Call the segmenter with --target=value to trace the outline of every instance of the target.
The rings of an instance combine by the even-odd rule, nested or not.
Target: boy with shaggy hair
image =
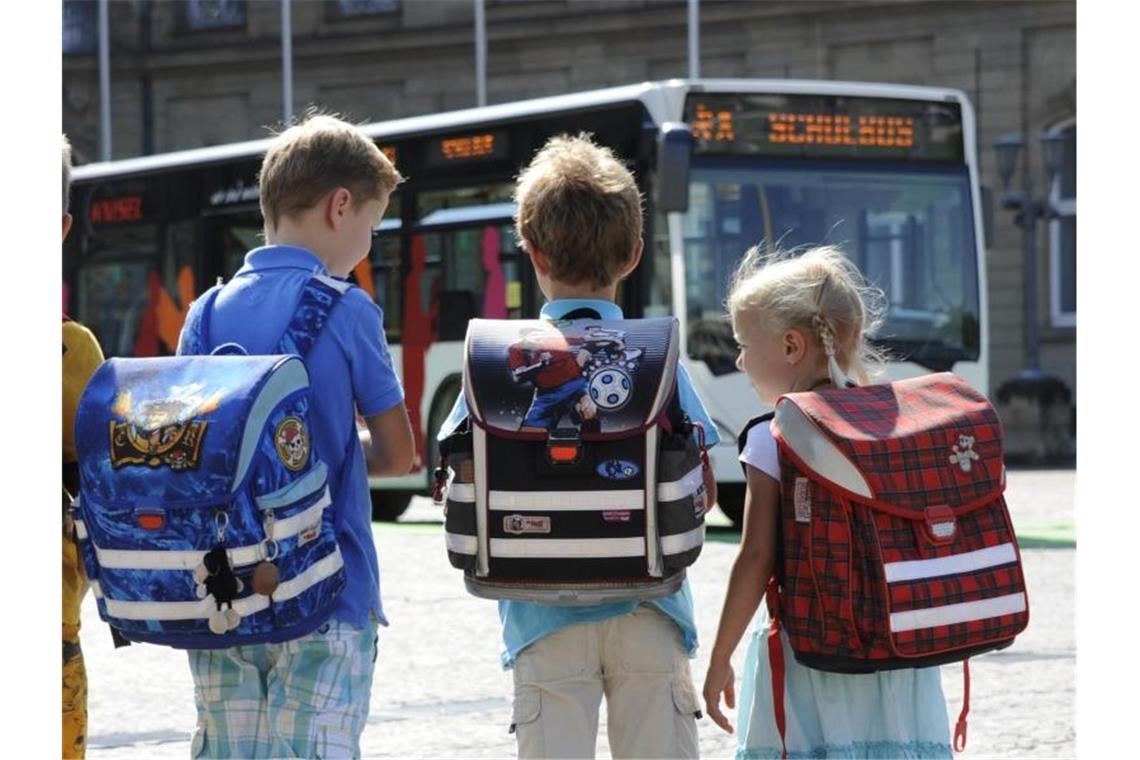
[[[351,285],[336,304],[306,358],[313,393],[312,444],[329,470],[337,539],[343,556],[347,582],[331,618],[310,634],[290,641],[189,652],[198,718],[192,749],[194,757],[357,757],[368,710],[378,640],[377,625],[386,625],[379,592],[379,571],[372,533],[368,477],[405,474],[412,466],[412,435],[399,381],[393,371],[385,339],[381,309],[361,289]],[[225,342],[239,343],[250,354],[273,353],[292,318],[303,288],[315,274],[343,280],[370,251],[373,232],[402,176],[374,143],[357,128],[330,115],[316,115],[278,135],[264,156],[259,181],[266,245],[250,251],[241,270],[219,292],[208,320],[203,320],[201,298],[191,307],[180,338],[179,354],[206,353]],[[367,421],[369,442],[359,439],[354,419],[357,412]]]
[[[697,719],[699,707],[688,660],[696,652],[697,636],[691,591],[687,579],[677,593],[645,602],[631,601],[574,607],[505,600],[498,602],[504,642],[503,665],[513,670],[514,700],[511,730],[516,735],[519,757],[594,757],[601,697],[607,704],[609,747],[614,758],[698,757]],[[633,177],[611,151],[583,136],[558,136],[548,141],[518,178],[516,189],[518,239],[532,262],[540,289],[548,299],[540,317],[554,321],[584,310],[603,320],[622,320],[622,310],[615,302],[618,284],[638,266],[643,251],[641,198]],[[677,385],[682,409],[706,430],[706,444],[714,446],[719,437],[682,365],[677,366]],[[462,393],[444,430],[450,430],[467,412]],[[715,480],[706,465],[703,476],[710,504],[715,500]]]

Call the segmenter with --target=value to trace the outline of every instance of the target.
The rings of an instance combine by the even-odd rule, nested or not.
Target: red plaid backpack
[[[1028,602],[1017,541],[1004,499],[1003,433],[996,413],[986,398],[948,372],[887,384],[786,394],[778,400],[772,425],[781,468],[780,555],[766,596],[772,621],[769,637],[777,726],[783,736],[783,660],[777,632],[784,627],[797,660],[808,667],[832,672],[861,673],[965,661],[965,698],[954,736],[955,750],[965,746],[969,693],[968,657],[1008,646],[1028,624]],[[751,426],[773,418],[771,414],[751,421],[739,438],[742,448]]]

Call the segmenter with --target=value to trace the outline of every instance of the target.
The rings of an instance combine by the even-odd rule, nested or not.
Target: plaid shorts
[[[242,646],[219,650],[192,650],[188,652],[194,685],[198,721],[191,748],[191,758],[360,757],[359,741],[367,718],[378,642],[376,621],[362,629],[334,620],[308,635],[289,642]]]

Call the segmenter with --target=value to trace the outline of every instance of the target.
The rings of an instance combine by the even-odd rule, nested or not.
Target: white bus
[[[736,521],[742,508],[743,475],[736,461],[735,436],[748,418],[764,411],[734,363],[736,351],[723,306],[728,276],[747,247],[765,241],[786,248],[837,243],[888,296],[889,310],[881,341],[899,359],[888,367],[891,378],[949,369],[985,392],[988,358],[982,225],[973,109],[958,90],[883,84],[782,80],[667,80],[376,123],[363,127],[406,176],[375,235],[370,257],[353,275],[384,309],[387,337],[404,384],[422,466],[407,477],[373,481],[374,516],[395,518],[415,493],[426,493],[435,452],[434,436],[459,389],[462,341],[470,317],[535,317],[542,297],[513,236],[513,179],[550,135],[586,131],[616,152],[635,173],[646,200],[646,256],[618,295],[628,317],[674,315],[681,321],[682,359],[721,434],[713,454],[722,510]],[[78,167],[73,174],[72,209],[78,219],[64,257],[64,309],[93,328],[109,356],[172,354],[188,302],[219,278],[233,275],[247,250],[261,243],[256,174],[267,139]]]

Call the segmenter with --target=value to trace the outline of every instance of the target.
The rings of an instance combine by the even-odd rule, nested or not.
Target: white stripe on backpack
[[[1012,542],[977,550],[933,559],[900,561],[884,564],[886,582],[891,583],[923,579],[970,572],[999,565],[1013,563],[1018,559]]]
[[[976,601],[891,613],[890,618],[890,627],[892,632],[901,632],[980,620],[1023,612],[1026,608],[1025,594],[1020,592],[1012,594]]]
[[[492,557],[507,558],[593,558],[638,557],[645,555],[645,539],[641,537],[623,538],[544,539],[490,539],[490,553]]]
[[[704,539],[705,527],[703,523],[699,526],[687,532],[673,535],[662,535],[660,540],[662,553],[668,555],[678,554],[701,546]]]
[[[448,532],[446,535],[446,547],[450,551],[462,554],[475,555],[477,551],[478,542],[477,537],[472,535],[458,534]]]
[[[111,550],[101,548],[92,542],[100,566],[104,568],[144,570],[191,570],[201,563],[206,552],[202,550],[188,551],[141,550]],[[275,540],[288,539],[307,529],[319,524],[323,510],[331,504],[331,497],[327,485],[321,499],[301,513],[275,522],[273,531]],[[266,558],[264,542],[226,550],[231,564],[236,567],[254,564]],[[81,521],[76,521],[77,533],[81,539],[86,537],[86,530]]]
[[[489,494],[489,509],[497,511],[533,510],[556,511],[644,510],[645,490],[630,490],[604,491],[506,491],[492,490]]]
[[[186,602],[150,602],[117,600],[104,596],[98,582],[92,582],[91,587],[96,598],[102,598],[106,606],[107,615],[127,620],[178,620],[207,619],[217,606],[210,598]],[[271,597],[275,603],[294,598],[313,586],[330,577],[344,565],[339,546],[335,551],[307,568],[303,573],[279,584]],[[233,608],[244,617],[268,608],[271,598],[256,593],[233,601]]]
[[[659,502],[670,502],[680,500],[695,493],[703,483],[703,465],[699,465],[690,471],[678,480],[659,484],[657,488],[657,498]]]

